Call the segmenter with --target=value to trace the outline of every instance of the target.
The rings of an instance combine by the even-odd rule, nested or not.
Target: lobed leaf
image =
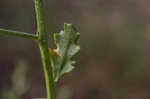
[[[55,33],[54,35],[54,39],[56,43],[56,46],[57,48],[53,50],[51,49],[49,49],[49,51],[51,56],[51,60],[55,82],[57,82],[61,76],[73,70],[74,68],[73,64],[75,64],[75,61],[73,61],[73,58],[79,53],[80,49],[79,45],[77,45],[77,42],[80,34],[79,33],[73,26],[72,24],[66,24],[65,22],[64,27],[64,31],[62,31],[59,33]]]

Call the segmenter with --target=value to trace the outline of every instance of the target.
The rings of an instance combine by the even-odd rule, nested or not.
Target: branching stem
[[[48,48],[48,33],[46,32],[45,25],[44,11],[43,8],[43,0],[34,0],[35,2],[35,6],[37,21],[38,32],[39,38],[38,36],[39,41],[39,45],[41,53],[41,54],[43,65],[45,76],[46,85],[47,91],[47,99],[56,99],[55,90],[55,85],[53,77],[53,71],[51,66],[50,57],[49,51]]]
[[[0,29],[0,35],[7,35],[21,37],[26,38],[30,38],[36,40],[38,40],[39,47],[40,49],[41,55],[44,71],[46,84],[47,94],[47,99],[56,99],[55,84],[53,76],[53,71],[51,65],[50,56],[48,46],[48,33],[46,32],[45,25],[44,11],[43,6],[43,0],[34,0],[35,4],[36,15],[37,23],[38,30],[37,35],[32,34],[28,33],[14,31],[2,29]]]

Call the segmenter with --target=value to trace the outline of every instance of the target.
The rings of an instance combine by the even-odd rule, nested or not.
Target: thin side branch
[[[0,29],[0,35],[4,35],[13,36],[25,38],[28,38],[38,40],[38,36],[33,34],[22,32],[14,31],[12,30]]]

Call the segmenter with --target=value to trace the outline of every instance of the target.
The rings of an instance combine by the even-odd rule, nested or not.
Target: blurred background
[[[55,33],[63,29],[64,22],[73,23],[77,28],[81,34],[80,40],[81,52],[77,59],[76,69],[72,72],[64,76],[61,79],[57,85],[57,99],[150,99],[150,60],[150,20],[150,0],[44,0],[45,6],[46,23],[47,31],[49,34],[49,46],[55,48],[52,36]],[[1,99],[30,99],[40,97],[46,97],[44,78],[39,49],[36,41],[16,37],[4,36],[0,35],[0,95]],[[37,28],[36,25],[35,12],[33,4],[33,0],[0,0],[0,28],[2,28],[26,32],[35,34]]]

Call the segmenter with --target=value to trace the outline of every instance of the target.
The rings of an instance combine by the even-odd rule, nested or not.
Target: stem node
[[[51,66],[50,57],[49,51],[48,48],[48,33],[46,32],[45,25],[43,5],[43,0],[34,0],[35,2],[35,6],[36,14],[38,29],[39,35],[38,33],[39,46],[40,48],[42,61],[44,70],[46,84],[47,94],[47,99],[56,99],[55,86],[54,80],[53,77],[53,71]]]

